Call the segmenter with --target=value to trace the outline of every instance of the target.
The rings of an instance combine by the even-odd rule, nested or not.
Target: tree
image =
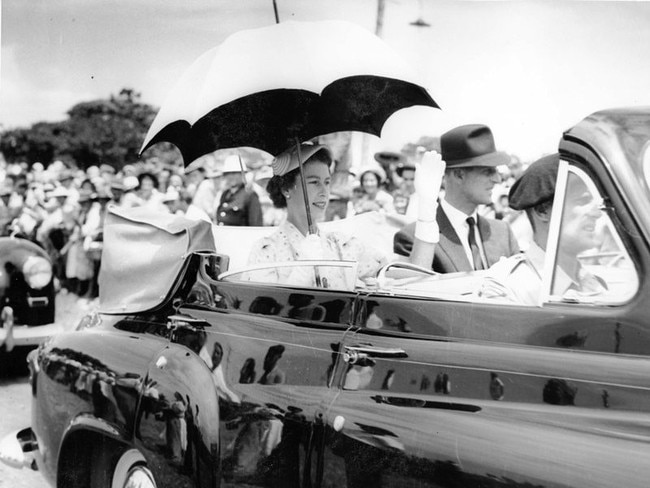
[[[104,99],[82,102],[73,106],[67,113],[69,119],[59,122],[50,123],[42,122],[33,125],[29,128],[21,128],[5,131],[0,140],[0,149],[8,162],[25,161],[31,164],[39,160],[47,165],[54,159],[68,160],[80,168],[107,163],[119,169],[126,164],[138,162],[138,153],[147,131],[155,115],[156,109],[140,101],[141,95],[132,89],[124,88],[115,96]],[[170,145],[161,145],[152,151],[147,151],[147,156],[170,161],[178,160],[178,152]]]
[[[5,132],[0,140],[0,150],[8,162],[12,162],[27,161],[30,165],[37,161],[49,162],[61,153],[60,148],[66,146],[67,135],[62,123],[54,123],[40,122],[33,125],[30,129],[20,128]]]
[[[69,139],[69,152],[80,167],[84,167],[106,163],[119,169],[126,164],[131,164],[137,161],[141,144],[155,115],[155,108],[140,102],[140,94],[131,89],[122,89],[118,96],[112,96],[107,100],[98,100],[79,103],[68,111],[69,120],[65,124]]]

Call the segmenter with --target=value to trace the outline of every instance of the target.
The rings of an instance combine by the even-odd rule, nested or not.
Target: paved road
[[[26,374],[22,373],[9,376],[0,377],[0,438],[13,431],[23,427],[29,426],[31,411],[31,395]],[[47,488],[47,484],[39,472],[26,469],[17,470],[0,463],[0,488]],[[74,295],[59,295],[56,299],[56,311],[57,319],[67,327],[74,327],[82,315],[94,305],[83,302],[78,302]]]

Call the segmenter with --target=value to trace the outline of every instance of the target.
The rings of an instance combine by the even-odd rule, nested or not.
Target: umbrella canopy
[[[352,23],[340,21],[320,21],[316,22],[288,22],[258,29],[242,31],[232,35],[220,45],[206,52],[192,64],[172,90],[153,122],[143,144],[141,152],[157,142],[169,141],[179,148],[186,165],[202,155],[224,148],[255,147],[276,156],[295,142],[296,138],[302,141],[321,135],[341,131],[361,131],[379,136],[386,119],[400,109],[417,105],[439,107],[418,81],[415,72],[387,44],[371,33]]]

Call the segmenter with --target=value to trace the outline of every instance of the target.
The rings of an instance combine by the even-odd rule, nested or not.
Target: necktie
[[[480,270],[484,269],[480,253],[480,251],[475,235],[475,229],[476,223],[473,217],[469,216],[466,220],[469,226],[469,230],[468,239],[472,255],[473,261],[473,265],[475,270]]]

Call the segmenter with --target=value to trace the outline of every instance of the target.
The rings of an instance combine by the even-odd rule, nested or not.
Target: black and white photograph
[[[650,103],[650,1],[589,0],[0,0],[0,488],[252,488],[443,488],[590,488],[647,487],[650,473],[650,285]]]

